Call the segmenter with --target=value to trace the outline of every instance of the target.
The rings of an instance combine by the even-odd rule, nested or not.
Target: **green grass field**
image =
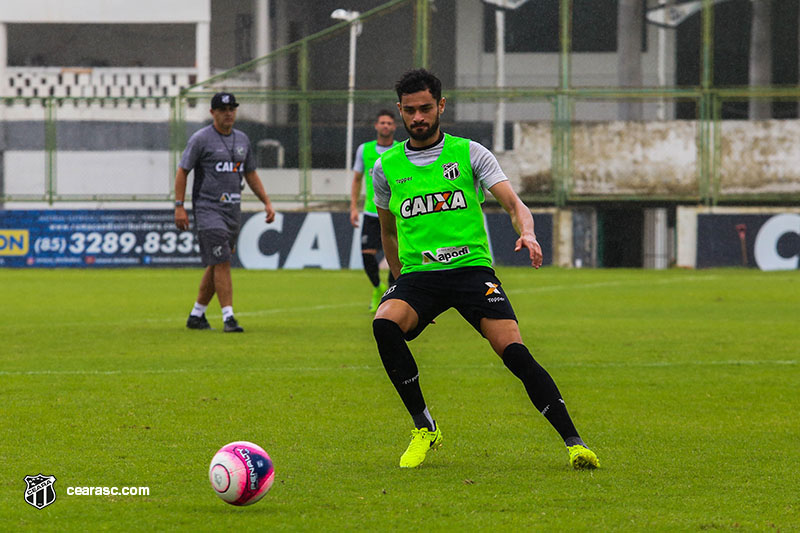
[[[557,382],[582,436],[601,458],[599,471],[570,471],[562,441],[530,403],[522,387],[485,343],[453,310],[445,314],[410,346],[418,361],[425,397],[444,434],[444,443],[418,470],[400,470],[396,464],[409,439],[410,420],[377,358],[367,307],[369,287],[363,272],[281,271],[234,271],[235,307],[245,335],[188,331],[183,327],[201,274],[199,270],[0,270],[0,418],[0,524],[3,531],[183,530],[192,531],[303,530],[682,531],[719,530],[791,531],[800,529],[800,451],[800,272],[768,273],[745,271],[499,269],[498,273],[517,311],[525,342]],[[275,461],[277,481],[260,503],[243,509],[229,506],[215,496],[206,478],[209,461],[219,447],[236,439],[262,444]],[[24,502],[25,476],[41,473],[56,476],[57,501],[40,511]],[[148,486],[148,497],[68,496],[70,486]],[[221,321],[216,299],[208,317],[217,329]]]

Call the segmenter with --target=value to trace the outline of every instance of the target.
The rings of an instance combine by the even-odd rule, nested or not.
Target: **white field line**
[[[656,280],[647,279],[627,280],[620,280],[580,284],[562,285],[549,285],[545,286],[506,290],[510,294],[521,294],[556,291],[570,289],[584,289],[639,285],[659,285],[684,282],[706,281],[715,279],[719,276],[711,275],[700,275]]]
[[[57,327],[86,327],[91,324],[92,329],[101,326],[144,324],[163,324],[168,323],[177,324],[182,328],[188,314],[189,308],[187,306],[187,314],[179,316],[173,315],[169,317],[125,319],[88,323],[84,321],[48,321],[48,328]],[[254,311],[236,312],[236,318],[256,316],[262,316],[298,312],[310,312],[361,306],[366,310],[367,306],[364,302],[358,303],[347,303],[298,307],[294,308],[290,307],[265,309]],[[0,324],[0,328],[17,329],[19,325],[9,323]],[[219,314],[209,314],[208,319],[220,318]]]
[[[794,366],[800,364],[799,360],[720,360],[716,361],[670,361],[648,362],[614,362],[592,363],[548,363],[548,368],[664,368],[694,366],[700,367],[713,366]],[[0,376],[57,376],[72,375],[83,376],[90,375],[103,376],[126,375],[151,375],[219,373],[220,369],[175,368],[171,369],[106,370],[62,370],[0,371]],[[277,372],[292,373],[319,373],[349,371],[378,371],[384,368],[380,365],[355,365],[351,366],[307,367],[272,367],[263,369],[273,374]],[[481,369],[503,368],[500,364],[487,364],[477,365],[449,365],[423,364],[419,365],[421,369],[446,370]]]
[[[527,288],[513,289],[507,291],[510,295],[568,290],[623,286],[665,284],[685,282],[706,281],[719,278],[718,276],[710,275],[699,275],[657,280],[642,279],[638,280],[623,280],[577,284],[536,286]],[[236,311],[236,317],[251,317],[290,313],[300,313],[357,307],[365,307],[363,302],[350,302],[346,303],[291,307],[271,308],[252,311]],[[185,321],[185,315],[154,318],[122,319],[115,321],[93,322],[92,327],[111,325],[151,324],[158,323],[175,323]],[[87,322],[79,321],[67,321],[63,322],[51,321],[50,327],[67,326],[65,327],[80,326],[85,327]],[[15,324],[0,324],[0,329],[7,328],[17,328]],[[211,314],[212,319],[218,315]]]

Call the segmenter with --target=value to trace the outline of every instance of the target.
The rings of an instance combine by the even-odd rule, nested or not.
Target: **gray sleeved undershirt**
[[[360,144],[357,149],[354,159],[352,170],[356,172],[363,173],[364,171],[364,162],[363,158],[364,144]]]
[[[473,174],[476,185],[488,190],[497,183],[509,180],[501,168],[495,156],[486,148],[479,143],[470,140],[469,148],[470,152],[470,160],[473,170]],[[374,198],[376,206],[382,209],[388,209],[391,191],[381,165],[380,158],[373,168],[372,174],[374,193]],[[441,142],[427,150],[410,150],[406,144],[405,153],[411,163],[418,166],[423,166],[433,163],[441,154],[445,142]]]

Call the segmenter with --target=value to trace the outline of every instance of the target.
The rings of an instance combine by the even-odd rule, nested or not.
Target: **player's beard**
[[[420,132],[414,131],[413,126],[411,127],[408,126],[405,121],[403,121],[405,129],[411,138],[417,141],[423,141],[430,140],[438,130],[440,125],[439,113],[438,112],[436,118],[433,124]]]

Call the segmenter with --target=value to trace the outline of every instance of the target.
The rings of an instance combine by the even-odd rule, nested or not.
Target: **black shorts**
[[[204,266],[211,266],[230,261],[238,237],[238,233],[229,231],[221,228],[217,229],[198,230],[198,237],[201,259]]]
[[[380,222],[378,217],[370,216],[365,214],[362,221],[361,238],[361,250],[382,250],[382,244]]]
[[[440,314],[450,308],[455,308],[481,335],[480,322],[482,318],[517,320],[516,316],[505,292],[501,290],[501,283],[490,267],[463,267],[457,269],[408,273],[401,275],[383,296],[382,302],[392,299],[400,299],[409,304],[416,312],[419,318],[417,327],[406,333],[405,338],[410,341],[415,338]]]

